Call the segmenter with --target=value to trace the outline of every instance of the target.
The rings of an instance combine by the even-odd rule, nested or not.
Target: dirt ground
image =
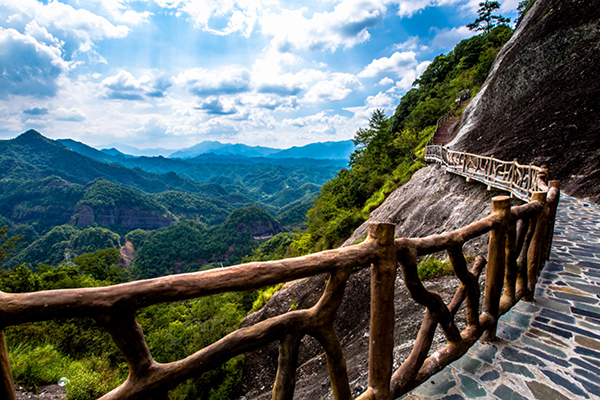
[[[57,385],[52,385],[40,387],[36,392],[34,388],[23,388],[15,384],[16,398],[18,400],[61,400],[65,399],[65,392],[64,388]]]

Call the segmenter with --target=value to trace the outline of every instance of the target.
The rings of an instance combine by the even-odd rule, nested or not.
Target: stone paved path
[[[509,312],[502,317],[498,327],[498,335],[504,339],[500,342],[489,345],[478,343],[465,355],[406,396],[405,400],[428,399],[455,400],[477,398],[509,400],[534,399],[543,400],[582,399],[600,399],[600,208],[596,205],[561,194],[551,256],[542,273],[533,303],[520,302]]]

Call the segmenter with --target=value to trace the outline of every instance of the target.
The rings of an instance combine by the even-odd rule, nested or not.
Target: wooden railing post
[[[490,237],[488,249],[488,267],[486,272],[485,295],[482,318],[482,325],[487,326],[483,339],[487,341],[493,341],[496,336],[496,330],[499,314],[499,310],[500,296],[502,292],[505,270],[505,254],[506,236],[510,220],[510,197],[506,196],[497,196],[492,199],[492,214],[497,215],[499,222],[497,226],[490,233]]]
[[[545,245],[546,239],[546,234],[548,219],[546,207],[546,199],[547,193],[542,191],[532,193],[532,201],[537,201],[541,203],[543,207],[537,219],[534,233],[529,246],[527,257],[528,293],[524,300],[528,301],[533,301],[536,286],[540,270],[543,263]]]
[[[0,329],[0,395],[0,399],[12,400],[16,400],[16,396],[12,377],[10,361],[8,356],[8,352],[5,341],[4,333],[3,329]]]
[[[557,190],[557,197],[550,209],[548,219],[549,217],[548,225],[544,256],[544,260],[549,260],[550,256],[551,249],[553,238],[555,223],[556,216],[558,204],[560,200],[560,180],[551,180],[548,184],[549,187]]]
[[[394,291],[397,265],[394,238],[395,225],[390,223],[371,223],[369,227],[369,237],[375,240],[380,247],[378,261],[371,266],[371,296],[369,346],[369,376],[368,381],[369,387],[366,393],[361,397],[362,399],[385,400],[391,400],[390,383],[392,374],[393,360],[394,310]]]

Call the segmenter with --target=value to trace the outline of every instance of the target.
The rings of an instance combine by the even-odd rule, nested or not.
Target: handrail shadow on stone
[[[235,356],[254,350],[275,341],[280,341],[278,368],[272,396],[275,400],[293,399],[300,341],[305,334],[315,337],[324,348],[334,397],[338,400],[352,399],[342,346],[334,329],[334,318],[343,298],[346,282],[355,268],[371,266],[371,308],[368,389],[356,399],[363,400],[397,398],[414,388],[464,354],[480,338],[494,340],[498,318],[522,298],[532,300],[540,271],[549,253],[550,241],[560,193],[558,181],[553,181],[542,191],[535,191],[529,204],[511,207],[509,196],[495,197],[492,201],[492,212],[490,216],[453,232],[421,238],[394,238],[394,224],[371,223],[367,240],[358,245],[280,261],[258,262],[200,272],[138,281],[107,287],[57,290],[28,293],[0,293],[0,399],[15,400],[15,394],[3,331],[5,327],[31,322],[61,318],[94,317],[108,332],[125,357],[129,368],[128,378],[122,385],[101,398],[105,400],[130,399],[169,400],[168,391],[187,379],[207,371]],[[330,274],[323,296],[313,308],[291,311],[234,332],[182,360],[162,365],[154,361],[146,344],[142,330],[135,318],[135,310],[155,304],[179,301],[233,291],[246,291],[324,273]],[[398,268],[402,272],[405,283],[413,299],[427,308],[412,353],[397,370],[393,372],[394,284]],[[455,274],[461,283],[449,305],[445,304],[439,294],[427,290],[418,276],[417,257],[441,251],[447,252]],[[490,231],[487,260],[479,256],[470,270],[462,251],[464,243]],[[446,346],[427,357],[438,323],[442,328],[447,340]],[[459,331],[453,319],[465,301],[467,329]],[[479,277],[487,263],[484,300],[480,308]]]

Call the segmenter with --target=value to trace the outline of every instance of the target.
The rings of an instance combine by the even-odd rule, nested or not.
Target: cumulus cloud
[[[404,93],[409,90],[416,79],[424,72],[431,62],[429,61],[425,61],[418,64],[415,69],[407,71],[405,73],[401,80],[396,82],[396,85],[388,90],[389,93],[393,93],[400,94]]]
[[[416,66],[418,63],[416,59],[416,53],[412,51],[406,52],[396,52],[390,57],[384,57],[379,59],[375,59],[358,74],[359,77],[374,77],[383,75],[392,74],[398,77],[402,76],[408,71]]]
[[[34,108],[23,110],[24,115],[25,114],[32,115],[36,116],[39,115],[45,115],[49,113],[48,109],[47,108],[33,107]]]
[[[86,120],[87,118],[85,114],[79,110],[75,108],[70,109],[62,108],[62,107],[57,109],[54,113],[54,119],[60,121],[81,122]]]
[[[204,111],[209,114],[214,115],[227,115],[236,114],[238,111],[233,104],[232,100],[226,99],[222,99],[216,96],[211,96],[205,100],[200,103],[198,107],[195,107],[196,109]]]
[[[353,91],[362,87],[362,85],[355,75],[344,73],[332,73],[330,79],[320,81],[310,88],[304,97],[305,101],[313,103],[316,102],[341,100],[345,98],[353,92]]]
[[[448,48],[452,48],[460,41],[464,39],[469,38],[478,33],[470,30],[465,26],[461,26],[450,29],[446,28],[440,30],[436,28],[434,28],[437,32],[431,42],[432,46],[438,48],[443,49]]]
[[[261,20],[262,34],[273,35],[272,45],[281,52],[289,52],[295,49],[334,50],[341,46],[348,47],[364,42],[370,38],[369,29],[374,27],[382,21],[386,13],[386,6],[379,0],[344,0],[337,4],[332,12],[313,13],[312,18],[305,18],[306,8],[295,10],[284,10],[279,13],[267,13]]]
[[[227,1],[217,0],[205,0],[201,1],[191,0],[154,0],[155,3],[164,8],[177,10],[177,14],[187,14],[194,22],[196,28],[218,35],[240,34],[248,38],[253,32],[261,11],[264,6],[268,5],[272,1],[248,0],[231,0]]]
[[[173,81],[171,77],[165,73],[145,75],[138,79],[127,71],[121,70],[117,75],[106,78],[101,82],[102,92],[102,97],[110,99],[133,100],[143,100],[144,96],[153,97],[164,97],[167,89],[171,86]]]
[[[180,74],[175,78],[175,82],[179,85],[185,87],[191,93],[200,97],[216,95],[231,94],[246,92],[250,89],[250,72],[247,68],[226,67],[218,71],[211,71],[201,68],[190,69]]]
[[[72,42],[79,51],[88,51],[92,49],[95,40],[107,38],[124,38],[131,30],[126,26],[113,24],[105,18],[82,8],[76,9],[69,5],[56,1],[51,1],[46,4],[33,0],[19,0],[18,2],[8,1],[6,5],[18,11],[21,15],[34,22],[39,27],[43,27],[55,37],[59,37],[66,42]]]
[[[5,98],[8,94],[19,95],[27,95],[37,97],[47,97],[56,95],[59,88],[59,79],[62,74],[70,69],[70,65],[62,59],[60,49],[56,47],[47,45],[39,42],[32,36],[20,33],[13,29],[5,29],[0,26],[0,98]]]
[[[386,86],[394,83],[395,82],[391,79],[387,77],[384,77],[379,81],[377,85],[382,86]]]
[[[398,6],[398,15],[401,17],[410,17],[416,13],[428,7],[434,7],[453,4],[465,1],[463,0],[389,0],[388,3],[395,4]]]

